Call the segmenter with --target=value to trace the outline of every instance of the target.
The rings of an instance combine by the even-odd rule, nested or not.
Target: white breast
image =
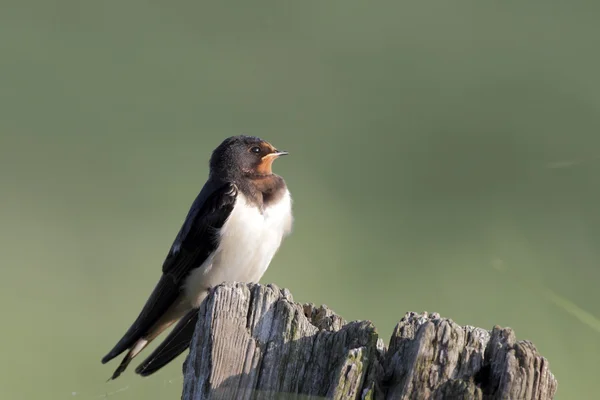
[[[266,270],[279,247],[283,238],[291,232],[293,219],[291,209],[291,196],[288,190],[277,203],[270,205],[261,213],[259,209],[251,204],[242,193],[238,193],[237,199],[231,214],[220,231],[220,244],[216,251],[205,261],[201,267],[193,271],[186,283],[185,288],[186,296],[193,306],[197,308],[205,296],[208,289],[223,282],[258,282]]]

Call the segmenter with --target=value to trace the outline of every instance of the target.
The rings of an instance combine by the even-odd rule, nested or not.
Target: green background
[[[2,306],[0,398],[5,399],[154,399],[179,398],[183,357],[151,378],[141,379],[130,370],[115,382],[104,384],[118,362],[102,366],[99,361],[131,323],[158,278],[162,262],[193,199],[206,179],[209,153],[225,137],[242,133],[258,135],[292,154],[275,163],[275,171],[285,177],[294,197],[296,224],[262,281],[291,289],[297,301],[325,303],[347,319],[373,319],[386,342],[394,325],[406,311],[436,311],[460,323],[490,328],[495,324],[514,327],[518,338],[534,341],[559,380],[559,399],[593,399],[597,385],[600,344],[600,226],[598,178],[600,171],[600,4],[594,1],[301,1],[204,3],[191,1],[1,1],[0,18],[0,299]]]

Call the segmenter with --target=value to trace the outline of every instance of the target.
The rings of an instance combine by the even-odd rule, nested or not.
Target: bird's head
[[[252,177],[262,177],[272,175],[272,164],[274,160],[283,155],[287,155],[287,152],[278,150],[269,143],[259,138],[251,136],[240,135],[227,138],[213,151],[210,161],[210,167],[211,175],[216,174],[223,177],[239,177],[243,176]]]

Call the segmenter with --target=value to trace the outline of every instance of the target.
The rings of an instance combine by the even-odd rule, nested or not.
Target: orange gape
[[[260,164],[256,167],[256,172],[261,175],[268,175],[272,174],[272,164],[274,160],[278,157],[277,151],[271,144],[267,142],[261,143],[261,147],[266,148],[269,154],[263,156]]]
[[[262,162],[260,163],[256,169],[259,174],[262,175],[271,175],[272,173],[272,165],[273,161],[279,156],[275,153],[272,153],[267,155],[262,158]]]

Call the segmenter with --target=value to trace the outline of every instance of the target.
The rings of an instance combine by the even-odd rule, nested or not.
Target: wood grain
[[[224,399],[438,399],[504,399],[544,400],[553,399],[558,384],[549,369],[547,360],[540,356],[531,342],[517,341],[511,328],[494,327],[491,331],[468,326],[463,327],[434,313],[407,313],[395,327],[387,349],[371,321],[346,322],[327,307],[295,303],[290,292],[272,285],[229,283],[215,287],[199,310],[200,316],[184,367],[183,400]]]

